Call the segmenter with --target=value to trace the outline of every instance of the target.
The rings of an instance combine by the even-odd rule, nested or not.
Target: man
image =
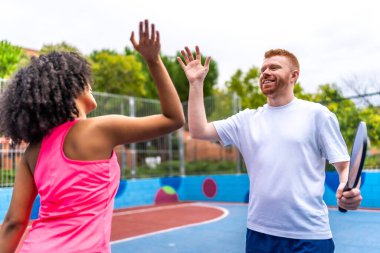
[[[339,174],[340,184],[336,193],[338,205],[349,210],[357,209],[362,199],[359,188],[342,193],[348,177],[349,156],[335,115],[322,105],[298,99],[294,95],[294,86],[299,76],[299,64],[297,58],[291,53],[282,49],[269,50],[265,54],[259,81],[261,90],[267,98],[267,104],[255,110],[247,109],[226,119],[209,123],[206,117],[203,98],[203,82],[208,72],[210,57],[206,58],[205,65],[201,63],[200,49],[196,47],[196,59],[187,46],[181,53],[185,62],[178,56],[178,60],[189,81],[190,89],[188,109],[189,127],[192,137],[205,140],[218,140],[224,145],[235,145],[240,151],[245,161],[250,182],[250,193],[247,224],[246,252],[319,252],[323,253],[334,252],[334,245],[329,224],[327,207],[323,200],[326,159],[335,166]]]

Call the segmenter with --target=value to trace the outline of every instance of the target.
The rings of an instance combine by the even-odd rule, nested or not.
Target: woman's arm
[[[21,161],[16,170],[16,174],[11,203],[0,230],[0,253],[14,252],[15,251],[24,232],[28,225],[30,219],[30,215],[34,201],[37,195],[37,190],[35,185],[33,176],[26,160],[26,154],[22,156]]]
[[[185,122],[184,114],[181,102],[173,83],[160,57],[160,37],[159,32],[155,30],[155,27],[152,23],[149,27],[149,22],[146,20],[139,23],[139,42],[136,41],[134,31],[131,35],[131,41],[134,47],[142,56],[147,64],[154,81],[157,87],[162,111],[162,114],[160,114],[144,117],[129,117],[118,115],[112,115],[96,118],[95,122],[100,132],[105,133],[105,137],[109,141],[111,146],[151,139],[171,132],[183,126]]]

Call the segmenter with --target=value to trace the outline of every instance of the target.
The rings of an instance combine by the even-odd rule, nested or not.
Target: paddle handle
[[[338,205],[338,210],[343,213],[346,213],[347,211],[347,210],[339,206]],[[348,186],[348,181],[344,188],[343,192],[348,191],[350,190]]]
[[[345,213],[347,212],[347,210],[339,206],[338,209],[340,212]]]

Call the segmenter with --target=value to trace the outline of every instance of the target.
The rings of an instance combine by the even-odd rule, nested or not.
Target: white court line
[[[358,208],[360,209],[352,210],[347,210],[350,212],[371,212],[380,213],[380,210],[378,209],[374,209]],[[338,207],[328,207],[329,211],[330,210],[338,211]]]
[[[229,211],[226,209],[221,207],[211,206],[208,205],[203,203],[190,203],[192,204],[187,204],[179,205],[178,207],[186,205],[200,206],[205,207],[216,209],[217,209],[223,212],[223,215],[220,216],[214,219],[202,222],[194,223],[187,225],[180,226],[168,229],[166,229],[158,231],[136,236],[127,238],[125,239],[116,240],[111,242],[111,245],[125,242],[153,235],[155,235],[172,231],[185,228],[201,225],[210,223],[218,221],[224,219],[227,215],[228,217]]]
[[[193,203],[187,203],[189,204],[172,205],[168,206],[150,207],[140,209],[136,210],[132,210],[126,211],[117,212],[113,213],[113,216],[121,216],[130,214],[143,213],[157,211],[163,210],[180,208],[184,206],[193,206],[197,204]]]

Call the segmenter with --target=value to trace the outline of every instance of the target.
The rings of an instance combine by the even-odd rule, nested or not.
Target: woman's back
[[[114,198],[117,190],[120,174],[119,166],[114,151],[110,159],[91,161],[72,160],[65,155],[64,150],[65,137],[71,128],[78,120],[67,122],[53,129],[53,131],[43,139],[34,172],[34,178],[41,202],[40,206],[39,217],[33,224],[20,252],[50,252],[54,249],[54,252],[109,252],[110,231]]]

